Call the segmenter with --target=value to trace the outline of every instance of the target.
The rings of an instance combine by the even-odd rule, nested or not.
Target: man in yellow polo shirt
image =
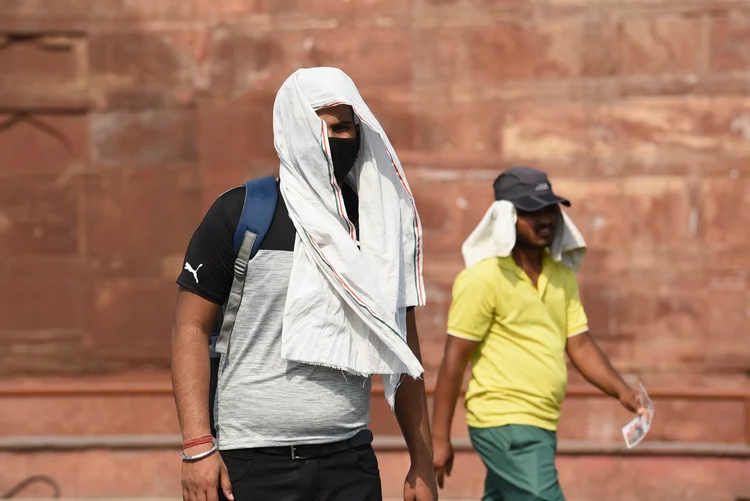
[[[546,173],[527,167],[515,167],[502,173],[494,182],[495,200],[509,200],[515,209],[515,244],[507,257],[490,257],[463,270],[456,279],[448,319],[448,336],[437,382],[432,425],[436,476],[440,487],[452,469],[453,451],[450,441],[450,428],[466,365],[471,360],[471,376],[465,403],[471,441],[487,468],[483,501],[564,501],[555,466],[556,430],[567,385],[566,351],[577,369],[592,383],[633,412],[642,412],[637,393],[625,383],[589,334],[587,317],[581,303],[575,272],[551,257],[549,247],[562,220],[559,204],[570,206],[569,201],[554,194]]]

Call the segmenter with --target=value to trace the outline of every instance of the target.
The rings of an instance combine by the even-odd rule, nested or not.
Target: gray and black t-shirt
[[[222,450],[239,448],[324,443],[347,439],[368,426],[371,379],[324,367],[289,362],[281,358],[281,336],[283,315],[292,262],[296,232],[282,197],[279,195],[275,215],[268,232],[257,253],[249,263],[241,302],[226,352],[221,358],[215,412],[219,446]],[[217,199],[196,231],[187,249],[184,267],[176,283],[209,301],[222,305],[226,300],[232,286],[235,255],[233,239],[244,202],[244,187],[238,187],[226,192]],[[357,195],[348,187],[343,190],[348,213],[356,227],[357,213]]]

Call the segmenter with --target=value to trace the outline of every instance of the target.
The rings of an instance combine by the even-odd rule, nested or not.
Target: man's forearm
[[[587,332],[579,336],[587,336],[576,341],[575,345],[570,347],[568,351],[570,357],[573,364],[582,375],[591,383],[607,394],[613,397],[618,397],[622,391],[628,387],[622,377],[612,365],[607,357],[604,353]]]
[[[444,440],[450,439],[450,432],[455,410],[462,384],[462,377],[465,370],[465,365],[455,358],[456,357],[444,357],[439,370],[437,383],[434,398],[432,432],[435,439]]]
[[[395,399],[395,414],[409,451],[412,463],[421,462],[432,466],[433,453],[428,410],[426,398],[425,383],[422,378],[414,379],[406,375],[398,387]],[[421,363],[421,355],[414,311],[407,313],[407,344]]]
[[[424,380],[405,376],[398,388],[395,401],[395,414],[409,451],[412,462],[424,462],[431,465],[433,454],[428,411],[426,399]]]
[[[208,403],[210,364],[207,336],[195,327],[192,332],[187,329],[180,332],[175,331],[172,336],[172,383],[181,431],[184,439],[190,439],[210,433],[210,425]]]

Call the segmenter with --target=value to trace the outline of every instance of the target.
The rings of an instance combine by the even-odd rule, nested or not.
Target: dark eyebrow
[[[332,126],[346,126],[348,127],[354,125],[353,121],[349,120],[343,120],[336,123],[332,124]]]

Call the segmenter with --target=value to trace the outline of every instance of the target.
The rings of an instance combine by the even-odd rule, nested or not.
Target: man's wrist
[[[212,435],[210,428],[207,426],[197,426],[195,427],[187,428],[182,431],[182,436],[183,442],[195,439],[201,437],[208,436]]]
[[[434,457],[431,446],[429,449],[425,447],[420,447],[415,451],[409,450],[411,464],[415,467],[420,467],[422,466],[432,468]]]
[[[619,380],[616,385],[614,389],[616,398],[620,399],[632,390],[628,384],[623,380]]]
[[[432,435],[433,441],[437,442],[446,441],[450,441],[450,428],[438,427],[440,428],[433,428]]]

